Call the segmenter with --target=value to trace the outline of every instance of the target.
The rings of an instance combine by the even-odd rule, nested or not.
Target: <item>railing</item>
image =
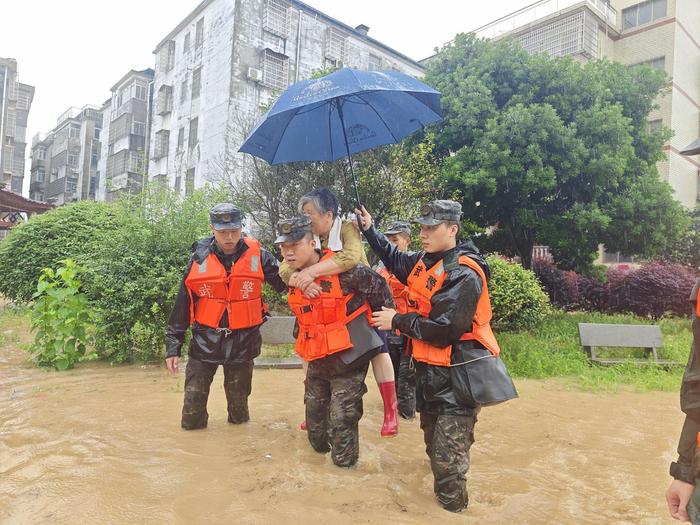
[[[490,39],[495,38],[541,19],[578,4],[586,4],[599,14],[612,26],[617,28],[617,11],[603,0],[543,0],[521,9],[472,31],[479,37]]]

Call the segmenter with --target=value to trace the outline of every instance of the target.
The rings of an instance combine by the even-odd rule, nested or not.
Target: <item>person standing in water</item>
[[[350,270],[358,264],[369,266],[358,229],[351,221],[343,222],[339,216],[339,200],[328,188],[318,188],[301,197],[299,204],[299,212],[308,216],[311,220],[312,233],[320,240],[320,248],[334,252],[334,255],[301,270],[294,270],[284,260],[280,265],[280,275],[283,281],[292,287],[298,288],[309,297],[317,297],[320,292],[315,282],[318,277],[331,276]],[[371,361],[373,372],[383,401],[384,417],[380,433],[382,437],[392,437],[398,433],[397,402],[394,369],[386,344]],[[302,429],[306,426],[304,421]]]
[[[254,358],[260,354],[262,341],[259,328],[266,314],[262,298],[262,284],[267,281],[278,293],[287,289],[278,274],[279,270],[277,258],[262,248],[258,240],[242,236],[241,213],[232,203],[221,203],[213,207],[209,214],[212,235],[193,244],[193,253],[187,266],[166,329],[166,366],[170,372],[176,373],[187,329],[191,326],[192,332],[185,375],[185,390],[181,426],[187,430],[206,428],[208,421],[207,403],[211,384],[217,369],[221,364],[224,371],[224,385],[228,408],[228,421],[237,425],[249,420],[248,399],[251,389]]]
[[[298,288],[290,287],[287,301],[297,319],[295,352],[307,363],[305,386],[305,411],[309,441],[316,452],[330,452],[334,464],[341,467],[351,467],[357,462],[359,455],[359,435],[358,424],[363,412],[362,396],[367,392],[365,380],[370,359],[375,357],[384,343],[369,323],[371,312],[394,306],[390,291],[384,279],[365,265],[359,264],[339,274],[317,277],[314,281],[320,291],[316,297],[310,298]],[[278,228],[280,234],[275,243],[279,245],[286,264],[297,272],[331,259],[336,255],[330,250],[319,251],[312,232],[312,222],[307,216],[280,221]]]
[[[417,374],[417,390],[416,399],[424,441],[434,477],[434,491],[440,504],[448,511],[459,512],[468,506],[466,475],[469,468],[469,450],[474,441],[474,429],[481,407],[518,397],[504,364],[498,357],[500,349],[490,326],[491,308],[487,285],[490,273],[488,265],[472,241],[457,242],[461,215],[461,204],[448,200],[434,200],[423,206],[419,217],[413,220],[421,226],[420,236],[424,251],[412,254],[400,251],[372,226],[372,218],[365,208],[355,211],[362,216],[363,232],[371,247],[391,273],[409,288],[408,312],[400,315],[395,309],[387,308],[373,314],[374,325],[383,330],[396,330],[409,337]]]
[[[388,331],[387,336],[387,342],[395,373],[398,405],[398,412],[401,417],[409,420],[415,418],[416,406],[415,396],[416,388],[415,368],[411,361],[411,352],[407,337],[396,331]],[[408,312],[408,299],[409,291],[407,286],[396,278],[380,261],[374,268],[389,284],[396,307],[397,313],[404,314]],[[391,243],[400,251],[409,253],[408,248],[411,241],[411,231],[409,223],[402,221],[394,221],[389,224],[383,233]]]
[[[671,463],[670,470],[670,475],[674,478],[666,492],[666,499],[671,516],[678,520],[686,522],[692,519],[694,525],[700,525],[700,495],[697,481],[700,474],[700,466],[698,444],[698,437],[700,430],[700,278],[696,282],[689,298],[692,310],[692,331],[693,337],[691,349],[681,386],[680,399],[681,409],[686,415],[677,450],[679,456],[676,461]]]

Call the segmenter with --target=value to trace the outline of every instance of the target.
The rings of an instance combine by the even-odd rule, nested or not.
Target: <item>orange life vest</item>
[[[402,283],[382,264],[377,267],[376,272],[386,280],[390,288],[395,304],[397,313],[404,314],[408,312],[408,286]]]
[[[410,311],[416,312],[423,317],[427,317],[431,310],[431,298],[442,286],[446,276],[443,261],[436,263],[429,271],[421,259],[414,267],[408,279],[409,295],[408,306]],[[460,337],[460,341],[471,340],[477,340],[495,356],[499,355],[500,349],[490,326],[492,311],[488,292],[487,279],[482,269],[477,262],[466,256],[459,256],[459,264],[467,266],[475,271],[480,277],[483,283],[482,292],[478,302],[472,325],[472,331],[464,334]],[[417,339],[411,339],[414,360],[440,366],[450,366],[452,346],[438,347]]]
[[[699,317],[700,317],[700,291],[699,289],[696,303],[696,316]]]
[[[224,311],[228,312],[228,329],[233,330],[248,328],[262,324],[266,307],[262,299],[262,288],[264,277],[261,260],[261,250],[259,241],[249,238],[242,238],[248,248],[232,266],[229,275],[215,254],[210,253],[202,263],[194,262],[185,280],[185,285],[190,295],[191,314],[190,323],[196,321],[202,325],[218,329]],[[197,295],[196,306],[192,295]]]
[[[367,315],[368,321],[371,317],[371,311],[367,302],[351,314],[347,315],[347,304],[353,297],[352,293],[344,295],[340,283],[339,275],[318,277],[315,281],[322,289],[321,295],[317,298],[311,299],[304,295],[298,288],[290,287],[288,294],[288,303],[298,322],[299,330],[295,345],[295,352],[306,361],[312,361],[351,348],[352,344],[347,326],[349,322],[363,314]],[[322,260],[332,257],[335,253],[326,250]]]

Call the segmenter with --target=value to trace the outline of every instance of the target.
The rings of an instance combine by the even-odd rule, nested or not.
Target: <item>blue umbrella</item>
[[[272,165],[284,163],[307,161],[334,161],[343,157],[348,158],[359,206],[360,198],[351,158],[353,154],[383,145],[396,143],[426,125],[441,120],[440,93],[413,77],[394,71],[363,71],[345,68],[320,78],[297,82],[286,90],[256,125],[239,150],[261,158]]]

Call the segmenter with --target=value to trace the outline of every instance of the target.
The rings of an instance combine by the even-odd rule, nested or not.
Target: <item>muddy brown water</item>
[[[169,376],[162,367],[89,365],[63,373],[39,371],[26,363],[19,349],[0,349],[0,524],[199,524],[237,523],[246,524],[380,523],[403,524],[655,524],[678,523],[667,516],[663,494],[670,479],[666,474],[682,421],[675,393],[621,393],[610,394],[585,393],[562,381],[517,381],[521,399],[481,411],[469,474],[470,508],[457,516],[442,510],[433,499],[431,474],[417,421],[403,422],[398,438],[380,439],[381,403],[372,377],[368,378],[369,393],[365,398],[365,416],[361,422],[361,455],[357,468],[344,471],[332,465],[329,457],[313,452],[298,425],[303,416],[301,371],[256,370],[250,403],[252,420],[241,427],[227,424],[221,372],[216,376],[211,395],[209,429],[187,433],[179,428],[183,375]]]

